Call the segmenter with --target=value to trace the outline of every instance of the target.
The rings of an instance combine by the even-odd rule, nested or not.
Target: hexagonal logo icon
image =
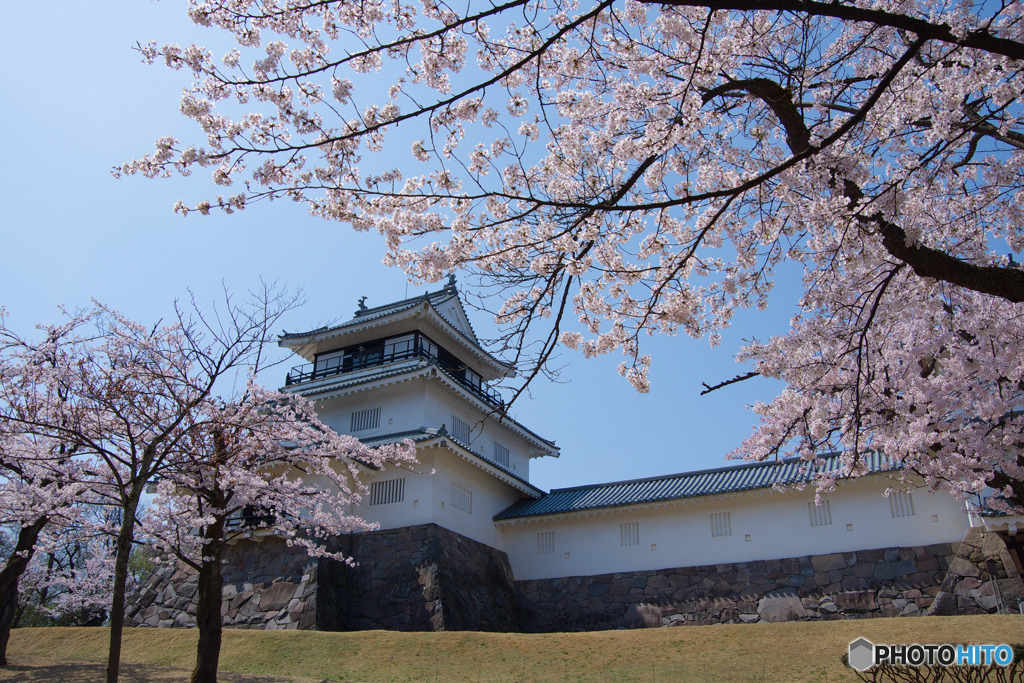
[[[874,662],[874,644],[862,637],[849,644],[848,660],[851,667],[858,671],[863,672],[872,666]]]

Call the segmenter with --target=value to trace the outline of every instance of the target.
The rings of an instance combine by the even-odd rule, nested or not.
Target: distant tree
[[[113,562],[111,536],[106,533],[102,508],[79,504],[74,513],[47,525],[20,585],[20,596],[15,626],[99,626],[105,622],[111,597]]]
[[[1022,313],[1024,271],[1011,259],[1024,244],[1024,134],[1020,129],[1024,4],[878,0],[870,3],[775,0],[751,2],[511,0],[501,3],[192,1],[189,14],[196,23],[230,31],[238,45],[219,60],[201,46],[141,45],[143,57],[193,72],[195,83],[182,97],[181,110],[203,128],[201,146],[161,137],[153,154],[114,170],[156,177],[208,167],[228,195],[177,209],[234,211],[278,196],[305,202],[312,214],[383,234],[389,263],[400,265],[415,280],[436,281],[453,268],[471,268],[502,292],[498,320],[508,326],[503,343],[537,377],[559,344],[593,355],[622,352],[620,372],[641,392],[650,386],[644,334],[684,332],[716,342],[738,308],[765,306],[782,263],[795,261],[804,269],[804,292],[791,333],[740,352],[756,374],[785,379],[790,389],[760,410],[764,423],[742,448],[753,459],[794,451],[810,459],[822,448],[842,448],[855,474],[864,448],[881,448],[935,485],[962,493],[993,484],[1011,505],[1024,505]]]
[[[194,414],[201,427],[191,430],[182,446],[186,457],[161,480],[158,496],[143,519],[146,536],[152,539],[154,549],[172,555],[198,573],[197,620],[199,639],[192,683],[216,683],[222,632],[223,552],[229,541],[254,531],[251,512],[259,509],[258,530],[303,547],[312,556],[343,557],[326,549],[326,540],[339,534],[372,528],[353,511],[365,490],[359,474],[392,463],[414,462],[416,452],[412,442],[370,449],[353,437],[338,435],[319,421],[311,403],[298,396],[286,395],[250,384],[243,396],[229,402],[209,401]]]

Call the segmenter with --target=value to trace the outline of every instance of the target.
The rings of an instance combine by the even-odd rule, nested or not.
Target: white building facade
[[[371,309],[361,303],[353,318],[341,325],[281,336],[280,343],[305,361],[289,372],[284,390],[314,399],[323,422],[372,446],[410,439],[416,444],[418,463],[364,471],[370,492],[353,511],[380,528],[328,540],[329,547],[353,562],[311,557],[259,529],[259,520],[238,519],[241,533],[224,557],[224,626],[265,629],[559,631],[630,627],[1004,611],[1024,597],[1020,519],[990,517],[972,529],[963,505],[948,495],[909,485],[878,455],[866,455],[869,474],[845,481],[839,456],[824,456],[812,465],[799,461],[755,463],[656,477],[543,491],[529,482],[532,459],[560,456],[556,444],[503,415],[501,398],[488,384],[514,372],[481,348],[452,279],[442,290]],[[183,567],[164,567],[131,599],[127,622],[139,626],[193,626],[196,576]],[[817,502],[812,481],[820,472],[840,480],[838,488]]]
[[[353,319],[339,326],[282,336],[280,343],[307,361],[290,372],[285,390],[316,400],[322,421],[373,446],[409,438],[417,444],[419,464],[407,469],[390,468],[372,474],[370,498],[358,512],[387,530],[431,523],[506,553],[516,581],[755,561],[873,549],[959,542],[970,524],[964,506],[946,494],[907,489],[877,456],[871,456],[870,475],[843,483],[817,505],[811,481],[816,471],[842,475],[838,457],[825,457],[813,472],[800,462],[746,464],[654,478],[559,489],[546,493],[529,483],[531,459],[560,456],[556,444],[501,414],[501,399],[487,384],[514,372],[481,348],[451,279],[447,288],[373,309],[361,304]]]

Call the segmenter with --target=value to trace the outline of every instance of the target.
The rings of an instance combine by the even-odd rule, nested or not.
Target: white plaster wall
[[[359,391],[349,394],[317,402],[317,411],[321,420],[337,432],[343,434],[352,434],[358,438],[367,438],[418,429],[425,426],[440,426],[425,423],[425,382],[418,378],[367,390]],[[356,432],[350,432],[352,412],[376,407],[381,407],[380,423],[378,428]]]
[[[493,522],[493,516],[522,498],[524,494],[495,479],[484,471],[462,459],[454,453],[444,448],[436,448],[436,471],[432,478],[433,490],[433,521],[445,528],[496,548],[500,546],[500,533]],[[452,483],[472,491],[472,505],[469,513],[452,506]]]
[[[494,525],[493,516],[521,498],[522,494],[457,456],[445,447],[418,448],[419,464],[410,469],[386,468],[365,478],[366,483],[389,480],[401,477],[405,479],[403,501],[380,505],[370,505],[369,495],[353,511],[367,521],[379,524],[382,529],[433,523],[494,547],[500,547],[500,533]],[[452,482],[472,492],[472,504],[469,513],[452,506]]]
[[[550,578],[783,558],[897,546],[914,546],[960,541],[969,523],[962,504],[946,494],[930,494],[923,490],[913,491],[914,516],[893,519],[889,502],[881,493],[894,482],[884,477],[871,477],[841,484],[838,491],[828,496],[833,524],[811,528],[807,503],[815,498],[812,490],[775,492],[771,488],[739,494],[691,499],[683,503],[639,508],[617,508],[585,514],[501,524],[502,548],[507,552],[516,579]],[[729,511],[732,535],[712,538],[710,514]],[[620,542],[620,524],[636,521],[639,526],[639,545],[623,547]],[[554,553],[538,554],[538,532],[554,531]]]
[[[428,382],[426,388],[425,417],[428,426],[440,427],[443,423],[451,434],[452,429],[452,416],[457,417],[472,427],[470,448],[490,461],[494,454],[493,443],[496,441],[509,449],[509,470],[522,479],[529,481],[530,446],[527,441],[491,416],[462,399],[439,382]]]
[[[367,521],[379,524],[382,529],[388,529],[434,522],[434,488],[431,471],[435,468],[435,449],[421,449],[417,450],[418,464],[403,468],[387,467],[365,478],[368,487],[371,483],[400,478],[405,478],[403,501],[379,505],[370,505],[370,495],[366,495],[361,503],[354,511]]]

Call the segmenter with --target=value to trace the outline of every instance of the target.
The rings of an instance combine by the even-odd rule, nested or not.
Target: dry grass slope
[[[535,635],[469,632],[409,633],[373,631],[345,633],[225,630],[221,667],[225,683],[287,681],[531,681],[708,681],[810,681],[833,682],[858,680],[839,661],[849,642],[862,636],[876,643],[987,643],[1024,642],[1024,615],[998,615],[736,625]],[[0,669],[0,680],[41,681],[45,680],[88,681],[101,674],[105,658],[107,630],[99,628],[17,629],[12,636],[10,653],[14,668]],[[194,630],[127,629],[122,661],[131,668],[124,680],[133,683],[180,680],[193,664]]]

